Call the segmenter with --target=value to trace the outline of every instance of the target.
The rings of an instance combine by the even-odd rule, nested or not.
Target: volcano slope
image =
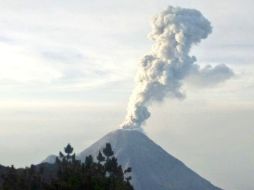
[[[87,155],[97,156],[99,150],[102,150],[106,143],[111,143],[113,151],[119,162],[124,168],[131,167],[132,169],[132,183],[135,189],[136,190],[221,190],[221,189],[213,185],[208,181],[200,176],[189,168],[183,163],[168,153],[150,139],[143,133],[137,130],[118,129],[108,134],[83,151],[78,156],[78,158],[83,161]]]

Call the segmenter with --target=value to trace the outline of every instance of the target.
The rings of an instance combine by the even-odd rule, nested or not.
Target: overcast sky
[[[225,0],[221,1],[207,0],[138,0],[110,0],[104,1],[68,0],[14,0],[10,1],[0,0],[0,156],[0,163],[6,165],[24,166],[41,161],[49,154],[56,153],[68,142],[72,143],[77,152],[81,151],[106,133],[117,128],[123,120],[125,114],[129,96],[134,85],[133,81],[140,58],[150,50],[152,42],[146,37],[150,30],[150,21],[153,16],[170,5],[198,9],[211,21],[213,28],[213,33],[199,45],[192,50],[192,54],[196,56],[198,64],[228,64],[234,71],[237,76],[216,87],[201,89],[185,86],[186,92],[186,99],[181,101],[168,99],[165,103],[155,104],[151,106],[152,115],[144,127],[146,134],[169,152],[181,160],[198,173],[220,187],[232,190],[253,190],[254,162],[254,116],[254,53],[254,21],[253,0]]]

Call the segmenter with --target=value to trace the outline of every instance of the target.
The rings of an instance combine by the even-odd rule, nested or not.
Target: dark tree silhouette
[[[106,146],[103,150],[104,155],[107,157],[107,161],[112,155],[113,157],[114,153],[113,151],[110,143],[106,143]]]
[[[68,161],[70,160],[73,155],[71,155],[73,152],[73,148],[69,143],[64,149],[64,150],[67,155],[66,157]]]
[[[102,154],[100,150],[97,157],[98,162],[100,163],[105,161],[105,158]]]
[[[85,162],[85,166],[87,167],[91,167],[94,162],[93,161],[93,157],[90,155],[86,157]]]
[[[131,178],[130,174],[131,168],[124,170],[122,168],[118,163],[117,159],[114,157],[114,153],[109,143],[108,142],[103,150],[103,154],[99,151],[97,158],[98,162],[94,162],[94,158],[90,155],[85,158],[85,162],[83,163],[76,159],[72,146],[69,143],[64,149],[64,153],[60,152],[56,160],[55,164],[51,164],[31,165],[30,167],[23,169],[15,169],[14,166],[7,168],[7,172],[1,176],[2,180],[2,185],[0,182],[0,190],[134,190],[130,183]]]

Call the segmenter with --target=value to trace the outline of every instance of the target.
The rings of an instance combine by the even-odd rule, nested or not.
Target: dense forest
[[[75,154],[71,145],[69,144],[64,148],[64,152],[60,152],[56,160],[55,164],[51,164],[45,163],[37,165],[32,165],[29,167],[21,169],[17,169],[13,166],[9,167],[0,167],[0,190],[134,190],[130,183],[131,177],[131,168],[124,169],[118,163],[110,144],[108,142],[104,148],[98,152],[98,156],[94,159],[91,155],[87,156],[84,163],[77,160]]]

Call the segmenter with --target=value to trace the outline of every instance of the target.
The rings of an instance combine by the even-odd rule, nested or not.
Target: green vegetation
[[[96,163],[91,155],[87,156],[84,163],[81,163],[76,157],[70,144],[67,145],[64,149],[64,153],[60,152],[55,164],[41,164],[36,166],[32,165],[31,167],[23,169],[15,169],[13,166],[8,168],[6,172],[1,176],[2,180],[0,187],[1,190],[134,190],[130,183],[131,177],[130,178],[131,167],[124,170],[122,168],[118,163],[117,159],[114,157],[114,153],[109,143],[107,143],[105,148],[101,151],[99,151]]]

